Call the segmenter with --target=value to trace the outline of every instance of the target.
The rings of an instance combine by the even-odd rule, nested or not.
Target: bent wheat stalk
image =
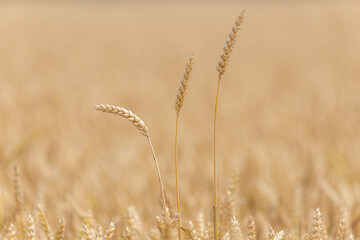
[[[238,33],[244,20],[244,9],[240,14],[236,20],[231,32],[230,33],[223,48],[223,52],[221,53],[217,68],[218,74],[218,81],[217,88],[215,105],[214,120],[214,230],[215,240],[218,240],[218,228],[217,211],[218,207],[217,184],[217,172],[216,149],[216,142],[217,120],[218,103],[220,84],[221,80],[226,71],[230,58],[232,52],[237,39]]]
[[[129,120],[136,127],[137,127],[141,134],[145,136],[147,139],[151,149],[156,168],[160,185],[161,189],[164,211],[167,211],[167,207],[166,203],[165,194],[161,173],[158,163],[150,137],[148,131],[148,129],[144,122],[136,115],[130,111],[124,108],[116,106],[104,104],[100,104],[95,106],[95,110],[96,110],[108,113],[119,115]]]
[[[181,239],[180,231],[181,229],[181,224],[180,203],[180,195],[179,184],[178,163],[177,154],[178,134],[178,130],[180,111],[183,105],[185,96],[187,92],[187,90],[191,76],[194,58],[195,57],[191,56],[188,61],[186,66],[182,81],[181,82],[175,103],[175,108],[177,116],[176,117],[176,121],[175,142],[175,167],[176,183],[177,205],[177,212],[179,216],[178,227],[178,234],[179,240]]]

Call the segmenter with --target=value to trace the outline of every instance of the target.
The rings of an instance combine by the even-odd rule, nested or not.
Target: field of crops
[[[213,240],[213,138],[214,108],[218,75],[216,68],[225,41],[237,16],[246,7],[245,18],[226,72],[221,81],[218,110],[217,141],[219,212],[219,238],[247,240],[265,239],[274,240],[302,239],[317,240],[345,240],[360,237],[360,3],[355,1],[341,2],[257,2],[238,3],[234,2],[217,2],[179,3],[62,3],[0,3],[0,227],[1,239],[55,240],[70,239],[98,240],[103,239],[178,239],[177,230],[174,146],[176,112],[174,105],[187,60],[193,54],[194,60],[188,92],[179,117],[178,154],[179,167],[182,239]],[[172,216],[164,216],[160,188],[151,150],[145,137],[124,118],[94,111],[95,104],[112,104],[131,110],[146,123],[162,173],[166,198]],[[166,220],[173,221],[175,227],[166,225]]]

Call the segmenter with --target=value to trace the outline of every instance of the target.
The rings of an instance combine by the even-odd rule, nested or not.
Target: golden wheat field
[[[350,240],[360,237],[360,164],[360,3],[355,1],[341,2],[305,2],[301,1],[261,2],[199,2],[179,3],[141,2],[132,3],[98,2],[87,3],[3,2],[0,6],[0,239],[54,240],[71,239],[87,240],[114,239],[136,240],[140,239],[245,240],[295,240]],[[228,64],[226,73],[222,75],[217,114],[217,174],[218,178],[217,237],[214,233],[214,168],[214,109],[220,65]],[[181,213],[177,215],[177,200],[174,156],[176,118],[179,108],[177,151]],[[230,32],[237,30],[235,19],[245,7],[245,19],[239,32],[236,45],[232,47],[232,36],[223,50],[225,41]],[[161,172],[166,198],[164,202],[147,136],[150,136]],[[93,107],[98,104],[112,104],[123,108],[100,105],[96,109],[116,113],[120,116],[96,112]],[[183,228],[178,236],[179,218]],[[232,51],[230,62],[227,54],[230,47]],[[143,122],[125,109],[133,111]]]

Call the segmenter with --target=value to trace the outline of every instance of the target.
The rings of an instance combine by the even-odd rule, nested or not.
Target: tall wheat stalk
[[[129,120],[136,127],[137,127],[141,134],[145,136],[146,137],[151,149],[157,172],[161,190],[164,212],[168,211],[166,201],[164,187],[161,173],[157,159],[155,153],[148,131],[148,129],[144,122],[136,115],[130,111],[124,108],[116,106],[104,104],[100,104],[95,106],[95,110],[96,110],[108,113],[119,115]]]
[[[175,165],[176,185],[177,207],[177,212],[179,216],[178,225],[178,234],[179,240],[181,240],[181,236],[180,232],[181,228],[181,220],[180,199],[179,181],[178,164],[177,151],[178,139],[178,128],[179,122],[180,110],[182,107],[184,102],[184,98],[187,92],[187,90],[191,76],[191,73],[193,65],[194,58],[192,55],[189,59],[185,68],[185,71],[179,89],[175,103],[175,108],[177,116],[176,117],[175,143]]]
[[[225,73],[232,52],[237,39],[238,33],[244,20],[244,9],[237,18],[231,32],[230,33],[223,48],[223,52],[221,53],[217,68],[218,74],[218,82],[217,86],[215,106],[214,117],[214,230],[215,240],[218,240],[218,219],[217,215],[218,207],[218,203],[217,172],[216,149],[217,116],[219,96],[220,84],[222,77]]]

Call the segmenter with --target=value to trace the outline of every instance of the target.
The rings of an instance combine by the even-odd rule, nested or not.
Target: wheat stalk
[[[216,150],[216,140],[217,120],[218,104],[220,85],[221,79],[225,72],[230,59],[230,57],[237,39],[238,33],[244,20],[244,9],[240,14],[236,20],[231,32],[230,33],[223,48],[223,52],[221,53],[217,68],[218,74],[218,80],[216,96],[214,116],[214,228],[215,240],[218,240],[218,221],[217,217],[218,213],[217,214],[218,209],[217,182],[217,173]]]
[[[119,115],[127,119],[136,127],[137,127],[141,134],[145,136],[147,139],[150,146],[153,157],[155,164],[161,189],[163,205],[165,212],[167,210],[167,206],[166,201],[164,188],[161,173],[155,153],[148,131],[148,129],[144,122],[136,115],[130,111],[124,108],[112,105],[99,104],[101,105],[95,105],[95,110],[96,110],[108,113]]]
[[[178,227],[178,234],[179,240],[181,239],[181,233],[180,235],[181,225],[180,203],[179,177],[178,170],[177,148],[178,142],[178,129],[179,121],[180,109],[182,108],[184,101],[185,95],[187,94],[187,90],[191,76],[192,69],[194,60],[194,56],[191,56],[188,61],[186,65],[184,74],[179,89],[175,103],[175,108],[177,116],[176,117],[175,143],[175,166],[176,184],[177,206],[177,212],[179,216]]]

